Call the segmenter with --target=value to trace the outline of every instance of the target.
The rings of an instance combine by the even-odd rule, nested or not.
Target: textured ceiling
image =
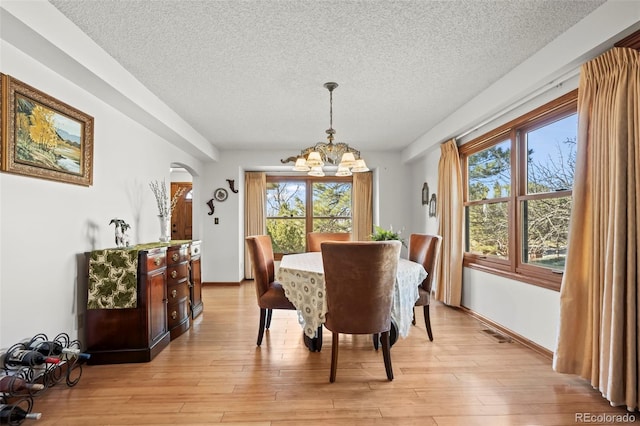
[[[596,9],[605,0],[527,0],[509,1],[477,0],[431,1],[215,1],[49,0],[57,8],[141,82],[215,146],[222,149],[279,148],[297,150],[323,140],[329,124],[329,95],[322,85],[330,80],[340,84],[334,93],[334,125],[337,141],[344,141],[359,149],[402,149],[534,53]]]

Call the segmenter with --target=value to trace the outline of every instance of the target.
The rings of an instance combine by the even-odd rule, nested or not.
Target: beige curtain
[[[438,170],[437,203],[438,233],[442,236],[441,255],[436,267],[436,290],[435,295],[436,299],[450,306],[460,306],[462,285],[463,249],[463,215],[464,209],[462,191],[463,190],[460,158],[455,140],[452,139],[442,144]]]
[[[640,53],[631,49],[615,48],[582,66],[578,94],[578,139],[572,213],[569,231],[566,265],[560,293],[560,318],[559,331],[553,369],[560,372],[577,374],[588,380],[614,405],[626,405],[630,410],[639,408],[638,355],[640,345],[638,334],[640,323],[638,280],[640,276],[638,247],[640,239],[638,228],[640,203]]]
[[[266,234],[266,174],[262,172],[245,172],[245,236]],[[245,279],[254,279],[253,274],[252,265],[248,251],[243,241],[244,251]]]
[[[373,200],[372,198],[373,190],[372,186],[373,182],[371,172],[361,172],[353,174],[352,201],[352,215],[353,219],[352,234],[353,241],[365,241],[370,239],[370,236],[373,231]]]

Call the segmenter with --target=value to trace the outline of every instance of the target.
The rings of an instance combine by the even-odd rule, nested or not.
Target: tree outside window
[[[574,181],[577,129],[577,115],[575,113],[548,124],[525,132],[523,142],[527,153],[527,196],[521,197],[521,208],[523,219],[523,239],[522,262],[558,270],[564,269],[567,244],[569,220],[571,211],[571,190]],[[528,197],[533,194],[537,194],[535,198]]]
[[[267,176],[267,232],[272,238],[274,253],[278,259],[282,254],[306,252],[306,235],[310,232],[341,232],[350,233],[352,228],[351,199],[352,182],[350,178],[327,177],[323,178],[302,177],[300,178]]]

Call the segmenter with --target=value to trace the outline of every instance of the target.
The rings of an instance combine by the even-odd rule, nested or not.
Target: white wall
[[[463,279],[462,305],[549,350],[554,350],[559,318],[559,292],[528,284],[469,268],[464,268]]]
[[[482,272],[465,268],[463,275],[462,305],[483,316],[492,320],[549,350],[555,350],[555,340],[559,315],[559,292]],[[578,80],[577,75],[558,86],[552,88],[501,117],[481,127],[463,138],[461,144],[500,126],[577,88]]]
[[[436,182],[430,173],[437,168],[440,153],[428,150],[451,137],[456,137],[460,145],[572,90],[577,87],[579,66],[610,48],[615,41],[637,30],[640,25],[640,3],[636,1],[609,1],[555,40],[415,141],[403,153],[403,159],[411,161],[413,181],[424,179]],[[551,351],[555,348],[556,329],[559,318],[559,292],[465,268],[463,275],[462,305]],[[428,230],[436,229],[429,220],[424,221],[423,213],[418,206],[413,208],[413,225]],[[438,194],[439,200],[446,194]]]
[[[263,166],[281,164],[279,159],[288,157],[294,153],[287,151],[257,151],[220,151],[220,162],[207,165],[204,175],[203,202],[199,205],[194,204],[194,210],[198,207],[203,213],[203,254],[202,273],[204,282],[240,282],[244,277],[244,171],[289,171],[293,165],[273,166]],[[406,183],[410,181],[410,169],[400,162],[400,152],[370,152],[362,151],[362,155],[374,175],[374,223],[399,230],[404,228],[403,235],[407,236],[412,231],[411,214],[411,206],[421,194]],[[229,189],[226,179],[234,179],[239,194],[230,193],[226,202],[214,202],[215,214],[210,216],[206,213],[209,209],[206,203],[213,195],[214,190],[219,187]],[[217,216],[219,224],[215,225],[214,220]]]
[[[429,217],[429,204],[423,205],[421,197],[422,188],[424,183],[428,183],[429,191],[429,199],[435,192],[437,201],[442,196],[446,196],[446,194],[438,194],[438,164],[440,156],[440,144],[434,146],[417,159],[411,163],[409,168],[411,173],[410,184],[412,193],[411,206],[412,214],[411,227],[413,232],[420,233],[437,234],[438,228],[438,222],[436,217]]]
[[[143,127],[3,40],[0,44],[0,70],[94,117],[94,143],[93,186],[86,187],[4,173],[0,174],[0,348],[11,346],[18,340],[42,332],[52,337],[63,331],[75,339],[78,334],[78,302],[87,295],[78,293],[78,277],[83,278],[84,271],[78,271],[79,257],[86,251],[114,246],[114,230],[108,221],[117,216],[131,224],[132,243],[157,241],[159,233],[155,200],[148,186],[149,181],[156,179],[170,181],[169,165],[173,162],[185,164],[200,174],[203,164]]]
[[[113,231],[107,223],[115,215],[131,221],[133,242],[156,241],[158,233],[154,199],[148,188],[149,180],[169,178],[169,165],[176,162],[187,166],[194,176],[194,237],[203,239],[203,280],[213,282],[237,282],[243,277],[243,171],[276,164],[292,152],[225,152],[219,158],[217,150],[158,100],[91,42],[46,1],[26,2],[2,2],[1,70],[95,117],[94,185],[89,188],[0,173],[0,347],[8,346],[18,339],[42,332],[53,335],[64,330],[74,338],[77,330],[77,256],[89,249],[112,246]],[[482,93],[399,154],[362,152],[374,174],[376,191],[374,221],[384,227],[405,228],[405,236],[412,232],[436,232],[436,221],[427,217],[427,207],[420,205],[420,192],[425,179],[436,192],[439,149],[428,149],[475,126],[507,104],[541,87],[552,87],[554,79],[605,49],[617,32],[637,30],[640,3],[636,1],[611,1]],[[465,270],[464,305],[551,350],[557,316],[557,301],[545,289]],[[230,193],[227,202],[217,203],[215,216],[209,216],[206,204],[217,187],[228,188],[226,179],[235,179],[239,194]],[[499,301],[494,293],[507,291],[508,299]],[[519,316],[510,320],[505,309],[512,309]],[[138,118],[135,122],[117,111],[125,111]],[[38,56],[36,61],[13,46]],[[213,225],[213,217],[219,217],[219,225]]]
[[[170,175],[171,182],[192,182],[193,180],[193,176],[187,171],[181,168],[179,169],[172,168]]]
[[[519,281],[513,280],[464,267],[463,280],[462,305],[549,350],[554,350],[557,323],[559,319],[559,293]],[[577,88],[578,78],[573,77],[561,85],[551,88],[505,114],[471,132],[459,141],[461,145],[501,125]],[[427,179],[432,191],[437,190],[437,169],[440,156],[440,150],[439,145],[412,163],[412,177],[416,187],[421,179]],[[437,221],[425,219],[419,208],[414,208],[414,227],[420,227],[429,232],[437,232]],[[447,194],[437,194],[439,200]]]

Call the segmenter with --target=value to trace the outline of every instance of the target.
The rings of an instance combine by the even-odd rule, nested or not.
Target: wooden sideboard
[[[169,243],[145,244],[125,249],[115,249],[99,250],[88,253],[89,292],[85,322],[86,352],[91,354],[88,364],[134,363],[150,361],[172,341],[190,328],[192,316],[192,305],[202,311],[201,292],[194,294],[194,276],[200,281],[200,241],[173,241]],[[197,253],[195,265],[190,257],[197,246]],[[198,300],[195,305],[193,298],[197,296]]]

